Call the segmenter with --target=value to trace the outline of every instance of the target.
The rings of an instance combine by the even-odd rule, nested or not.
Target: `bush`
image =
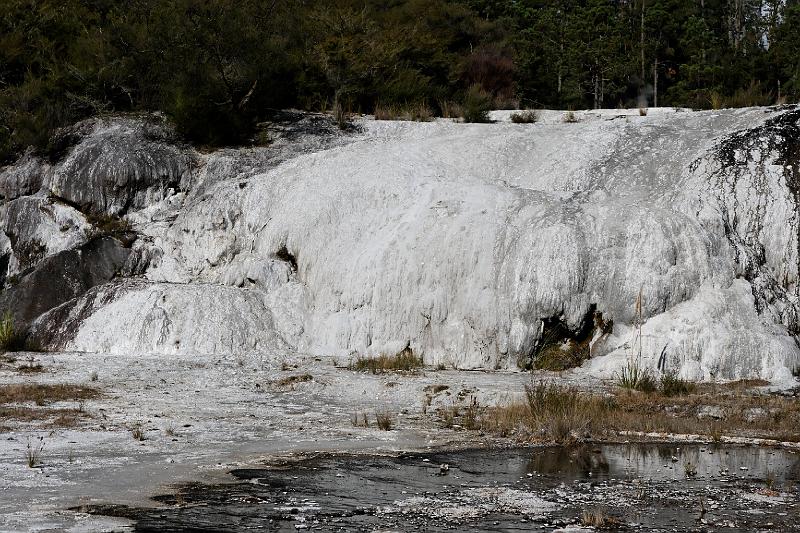
[[[689,394],[695,390],[695,385],[679,377],[676,371],[666,372],[660,377],[660,388],[662,393],[667,396],[675,396]]]
[[[517,113],[513,113],[510,118],[513,123],[522,124],[527,124],[534,123],[538,121],[538,113],[534,110],[527,110]]]
[[[491,122],[489,116],[492,106],[492,101],[490,95],[483,90],[479,85],[476,84],[471,86],[467,92],[464,102],[463,109],[463,114],[464,122],[473,123],[487,123]]]

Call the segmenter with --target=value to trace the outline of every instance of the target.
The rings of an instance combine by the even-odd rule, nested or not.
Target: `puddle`
[[[548,531],[580,524],[584,511],[601,511],[620,520],[624,529],[647,531],[800,531],[800,455],[791,451],[749,447],[708,447],[693,445],[606,445],[575,448],[523,448],[406,455],[398,457],[351,456],[322,456],[284,465],[231,471],[234,482],[221,485],[186,484],[174,493],[155,498],[163,506],[149,509],[110,505],[90,507],[88,512],[134,519],[138,531],[241,531],[251,529],[278,531]]]

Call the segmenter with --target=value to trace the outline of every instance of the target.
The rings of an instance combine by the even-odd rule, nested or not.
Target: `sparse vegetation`
[[[73,385],[14,384],[0,386],[0,420],[13,420],[26,423],[35,422],[52,427],[62,428],[75,426],[81,418],[88,416],[83,405],[83,400],[99,397],[99,390]],[[80,402],[78,408],[51,408],[47,406],[53,402],[76,401]],[[26,404],[34,403],[38,407],[31,407]]]
[[[11,384],[0,386],[0,404],[32,402],[39,406],[46,405],[53,402],[75,400],[75,401],[95,398],[99,396],[99,390],[79,385],[63,384]]]
[[[511,114],[510,118],[513,123],[520,124],[530,124],[534,123],[538,121],[538,113],[534,110],[529,109],[520,112],[516,112]]]
[[[565,123],[576,123],[579,121],[574,111],[570,110],[564,114],[563,121]]]
[[[376,374],[391,371],[404,371],[408,372],[417,370],[423,366],[423,362],[421,358],[414,355],[412,349],[407,347],[396,355],[392,356],[380,355],[382,356],[368,358],[364,357],[357,358],[350,366],[351,370],[369,372]]]
[[[586,440],[599,440],[616,437],[625,432],[696,435],[704,435],[715,442],[721,442],[723,433],[785,441],[800,442],[800,405],[793,398],[748,392],[738,384],[716,385],[696,385],[691,393],[675,396],[668,396],[656,391],[646,394],[632,394],[627,390],[620,390],[614,394],[582,392],[575,388],[546,382],[537,382],[526,386],[526,401],[482,410],[476,425],[479,429],[523,441],[550,442],[569,444]],[[701,416],[704,408],[719,407],[723,417],[711,421]],[[441,413],[441,418],[447,427],[448,417],[451,425],[457,414]]]
[[[34,468],[40,464],[42,455],[45,445],[44,436],[39,436],[37,441],[31,442],[30,437],[27,441],[25,453],[25,460],[28,468]]]
[[[368,414],[364,413],[355,412],[351,420],[353,427],[363,427],[367,428],[370,426],[369,421]]]
[[[279,387],[293,387],[299,383],[311,381],[313,380],[313,376],[307,373],[303,374],[293,375],[282,378],[276,381],[275,384]]]
[[[393,420],[390,413],[384,411],[382,412],[377,412],[375,415],[378,428],[384,431],[390,431],[393,427]]]
[[[464,101],[463,110],[463,116],[464,122],[475,123],[486,123],[491,122],[489,114],[492,108],[492,100],[491,95],[484,91],[480,85],[474,84],[468,90]]]
[[[667,371],[669,372],[664,372],[660,378],[660,392],[666,396],[673,396],[689,394],[695,390],[694,384],[679,377],[677,373],[673,371]]]
[[[586,510],[582,513],[581,522],[583,526],[590,527],[597,529],[603,529],[607,530],[612,529],[618,529],[622,527],[623,523],[617,518],[609,514],[605,511],[601,509],[595,509],[593,510]]]
[[[16,368],[18,372],[27,374],[30,373],[39,373],[44,371],[44,367],[40,363],[35,360],[33,356],[28,356],[27,361]]]
[[[104,214],[89,214],[86,219],[91,225],[91,229],[87,230],[87,236],[89,239],[106,236],[115,237],[121,239],[129,239],[133,234],[133,228],[128,220],[120,217]]]
[[[684,462],[684,471],[687,478],[691,478],[696,476],[697,474],[697,470],[696,465],[690,462],[686,462],[685,464]]]
[[[375,106],[374,115],[375,120],[390,120],[413,121],[425,122],[433,120],[434,116],[432,111],[425,102],[422,102],[414,104],[401,106],[393,105],[385,105],[379,104]]]
[[[615,377],[616,384],[623,389],[633,390],[647,393],[654,392],[657,388],[657,382],[653,374],[649,369],[642,367],[638,361],[629,360],[619,371]]]
[[[0,349],[4,352],[11,350],[15,344],[16,338],[13,315],[10,312],[6,311],[0,319]]]
[[[131,429],[131,434],[135,441],[145,441],[145,432],[140,423],[136,423]]]

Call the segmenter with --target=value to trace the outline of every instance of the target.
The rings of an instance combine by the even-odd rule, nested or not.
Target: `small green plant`
[[[463,116],[464,122],[475,123],[486,123],[491,122],[489,115],[492,107],[492,100],[490,95],[482,89],[479,84],[474,84],[467,91],[463,107]]]
[[[30,439],[27,440],[25,455],[26,464],[30,468],[34,468],[40,464],[42,454],[45,444],[43,435],[38,437],[38,442],[31,443]]]
[[[634,390],[642,392],[654,392],[657,388],[657,382],[650,369],[642,368],[638,362],[630,360],[624,365],[616,375],[616,382],[619,387],[630,390]]]
[[[387,412],[377,412],[375,415],[378,428],[384,431],[388,431],[392,429],[393,425],[393,421],[391,415]]]
[[[512,122],[516,124],[530,124],[534,123],[538,121],[538,113],[534,110],[528,110],[512,113],[510,117]]]
[[[576,123],[579,121],[574,111],[570,110],[565,113],[565,114],[563,118],[563,122],[566,123]]]

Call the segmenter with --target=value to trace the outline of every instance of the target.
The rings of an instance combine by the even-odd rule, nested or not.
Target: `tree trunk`
[[[658,63],[657,57],[654,61],[653,74],[653,108],[658,106]]]

